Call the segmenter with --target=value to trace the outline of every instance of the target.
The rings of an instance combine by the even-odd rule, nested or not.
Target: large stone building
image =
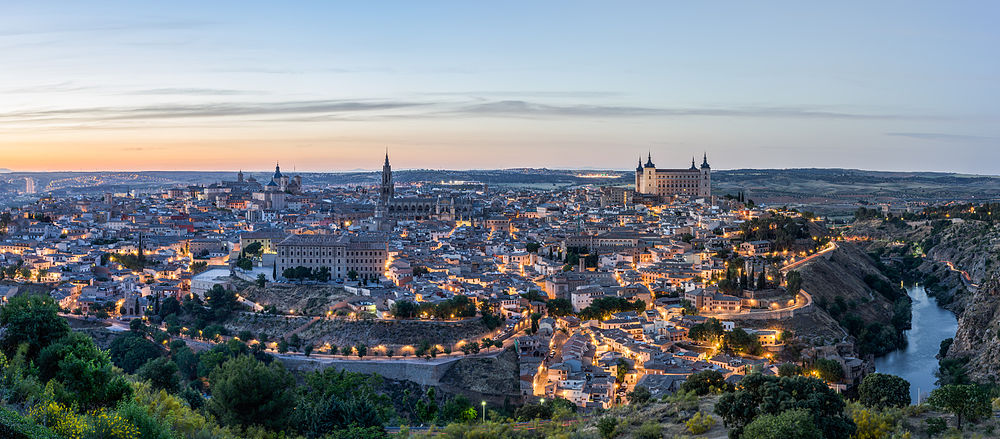
[[[301,266],[316,269],[323,267],[329,268],[333,279],[345,279],[352,270],[362,277],[380,277],[384,272],[388,255],[385,235],[378,234],[351,235],[347,234],[331,235],[319,234],[321,235],[292,235],[274,245],[277,254],[276,263],[276,271],[280,277],[285,269]]]
[[[445,221],[454,221],[472,218],[473,210],[473,204],[470,198],[464,197],[438,196],[430,197],[396,197],[390,162],[387,153],[383,166],[380,194],[376,216],[383,220],[406,221],[438,220]]]
[[[677,196],[696,198],[707,198],[711,196],[711,171],[706,154],[700,168],[696,166],[693,158],[689,169],[657,169],[651,160],[651,153],[643,166],[640,158],[639,165],[636,169],[635,182],[636,193],[662,199]]]

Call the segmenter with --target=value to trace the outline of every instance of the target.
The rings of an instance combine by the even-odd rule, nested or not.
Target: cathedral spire
[[[710,168],[710,167],[707,161],[707,152],[705,152],[703,156],[703,163],[701,164],[701,168],[706,169]]]

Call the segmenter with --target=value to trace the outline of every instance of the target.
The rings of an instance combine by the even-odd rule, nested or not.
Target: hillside
[[[843,338],[844,333],[855,343],[857,352],[862,355],[887,353],[903,344],[901,331],[909,326],[909,299],[900,288],[892,286],[890,281],[879,269],[874,260],[852,243],[839,243],[837,249],[805,265],[798,270],[802,276],[802,288],[813,296],[814,303],[820,316],[796,315],[791,324],[797,335],[821,343],[828,344],[840,341],[831,339],[831,333]]]

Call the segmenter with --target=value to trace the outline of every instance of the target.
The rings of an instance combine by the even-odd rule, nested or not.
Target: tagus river
[[[914,404],[925,397],[936,387],[934,383],[936,379],[934,375],[938,363],[936,357],[942,340],[955,336],[957,329],[957,318],[953,313],[937,305],[936,299],[928,296],[923,286],[913,286],[906,290],[912,301],[912,329],[905,332],[908,342],[906,348],[892,352],[875,360],[876,371],[899,376],[910,382],[911,397]]]

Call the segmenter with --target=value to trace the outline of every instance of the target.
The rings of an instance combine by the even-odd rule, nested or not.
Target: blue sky
[[[267,169],[275,161],[300,170],[320,171],[378,167],[387,146],[398,168],[584,167],[629,169],[649,149],[660,167],[680,166],[706,150],[715,168],[774,167],[842,167],[894,170],[929,170],[1000,174],[1000,31],[996,30],[1000,2],[345,2],[90,2],[0,3],[0,150],[7,168],[23,170],[158,169]]]

